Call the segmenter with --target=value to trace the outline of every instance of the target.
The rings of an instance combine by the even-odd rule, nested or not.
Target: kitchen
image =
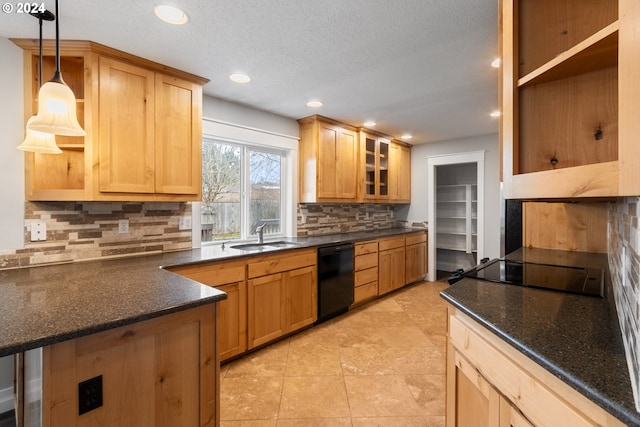
[[[421,183],[427,182],[424,165],[417,163],[419,159],[441,154],[479,150],[485,149],[487,153],[487,173],[493,173],[491,179],[487,178],[487,191],[485,199],[488,206],[496,206],[499,197],[498,182],[499,159],[497,149],[496,122],[486,118],[490,130],[485,132],[494,136],[475,136],[452,138],[457,140],[446,143],[418,144],[412,148],[412,204],[395,208],[394,217],[411,221],[426,221],[426,200],[419,195]],[[255,129],[266,129],[273,133],[284,135],[282,145],[290,144],[292,139],[286,136],[298,137],[298,124],[293,120],[258,111],[219,99],[205,97],[203,108],[203,117],[210,117],[215,120],[203,122],[203,134],[221,135],[217,130],[208,131],[208,127],[220,129],[226,123],[236,123],[252,129],[242,129],[246,133],[253,133],[253,137],[260,138]],[[15,152],[12,144],[2,144],[6,153],[7,165],[3,165],[2,172],[7,174],[5,182],[18,182],[17,186],[3,190],[3,198],[8,201],[14,200],[18,202],[5,204],[7,221],[2,221],[7,230],[2,233],[7,242],[8,258],[15,259],[13,249],[22,247],[23,236],[26,232],[22,225],[26,217],[19,211],[24,199],[22,192],[23,167],[20,153]],[[10,110],[2,117],[14,117],[2,125],[13,132],[17,141],[22,139],[23,128],[15,124],[24,122],[21,109],[11,107],[23,103],[22,85],[9,84],[5,93],[14,93],[15,103],[7,104],[3,102],[3,107]],[[12,76],[8,81],[21,81],[23,71],[9,65],[22,62],[22,52],[7,40],[3,40],[3,58],[14,58],[10,61],[3,61],[3,75]],[[499,256],[499,223],[497,215],[488,215],[485,224],[485,233],[490,241],[485,242],[484,255],[492,258]],[[97,214],[103,212],[114,214],[119,219],[127,216],[121,212],[129,207],[120,208],[114,204],[89,204],[89,210],[95,210]],[[186,240],[191,233],[176,231],[178,243],[173,246],[169,244],[162,250],[187,249],[191,243]],[[173,208],[179,211],[168,216],[167,223],[172,223],[189,214],[183,207]],[[135,214],[142,214],[147,207],[140,208],[136,207],[137,211],[131,213],[130,225],[136,226]],[[56,261],[55,254],[39,254],[41,261],[48,262]],[[375,217],[379,212],[355,212],[355,217]],[[488,68],[480,72],[485,74],[495,83],[496,73]],[[633,198],[617,203],[621,210],[627,204],[632,204]],[[495,4],[484,16],[490,15],[495,20]],[[284,213],[293,218],[299,216],[293,209]],[[68,253],[61,255],[57,261],[68,261],[69,257]],[[81,208],[75,215],[82,216],[89,215]],[[127,253],[114,247],[112,254]],[[62,210],[75,212],[77,208],[63,207]],[[56,205],[51,210],[55,212],[61,210],[60,206]],[[163,211],[170,211],[172,206],[163,206]],[[289,227],[293,227],[294,221],[289,221]],[[289,180],[290,184],[294,186],[295,180]],[[29,32],[29,37],[34,38],[33,34]],[[495,51],[486,54],[493,55]]]

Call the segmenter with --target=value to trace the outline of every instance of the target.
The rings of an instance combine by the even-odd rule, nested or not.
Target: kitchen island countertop
[[[226,293],[168,271],[163,268],[237,258],[292,249],[268,247],[259,250],[247,251],[214,245],[197,249],[150,255],[0,270],[0,357],[106,330],[225,299]],[[316,247],[334,243],[353,242],[404,234],[421,230],[401,228],[313,237],[282,239],[296,243],[295,248]]]
[[[599,268],[605,270],[607,294],[605,299],[465,278],[441,292],[443,298],[554,375],[628,425],[640,426],[640,413],[636,411],[623,343],[610,285],[606,254],[601,254],[522,248],[506,256],[510,259],[558,265]]]

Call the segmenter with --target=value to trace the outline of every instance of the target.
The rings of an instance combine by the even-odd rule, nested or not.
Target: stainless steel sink
[[[273,242],[256,243],[252,243],[240,244],[231,246],[231,248],[236,249],[248,251],[272,248],[292,248],[300,246],[296,243],[285,241],[275,241]]]

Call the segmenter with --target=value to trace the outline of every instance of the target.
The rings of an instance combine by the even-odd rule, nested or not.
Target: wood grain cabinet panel
[[[640,34],[637,30],[640,14],[637,2],[625,0],[608,0],[588,2],[577,0],[552,1],[508,0],[501,2],[501,110],[503,114],[501,125],[502,171],[505,197],[517,199],[570,199],[619,196],[640,194],[640,147],[636,142],[640,125],[637,118],[640,113],[640,87],[635,82],[640,70]]]
[[[42,425],[46,427],[78,427],[91,425],[118,426],[215,426],[219,424],[219,362],[217,356],[215,324],[217,304],[212,304],[58,343],[43,348],[43,388]],[[78,416],[78,383],[102,376],[103,406]]]
[[[317,270],[316,266],[311,266],[287,272],[285,276],[285,332],[292,332],[313,324],[317,319]]]
[[[285,309],[285,290],[284,275],[281,273],[256,278],[248,281],[248,349],[260,346],[276,339],[284,335],[286,330]]]
[[[379,253],[378,262],[378,271],[379,275],[378,282],[378,294],[383,295],[392,291],[400,288],[405,285],[405,235],[398,237],[391,237],[378,240]]]
[[[247,303],[246,260],[231,261],[215,262],[177,267],[169,269],[173,272],[206,285],[215,287],[227,293],[227,299],[219,301],[219,348],[221,362],[246,352],[247,346]]]
[[[410,146],[400,142],[392,140],[390,147],[389,184],[390,188],[389,193],[390,202],[395,203],[411,203],[411,151]]]
[[[351,305],[357,305],[374,298],[378,296],[378,241],[371,241],[359,242],[354,244],[354,303]]]

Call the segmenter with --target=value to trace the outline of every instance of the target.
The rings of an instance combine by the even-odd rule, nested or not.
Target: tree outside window
[[[203,140],[203,170],[201,220],[201,237],[203,242],[222,240],[245,239],[255,235],[256,226],[265,224],[264,234],[281,234],[282,200],[281,195],[283,154],[272,152],[255,147],[243,146],[208,140]]]

